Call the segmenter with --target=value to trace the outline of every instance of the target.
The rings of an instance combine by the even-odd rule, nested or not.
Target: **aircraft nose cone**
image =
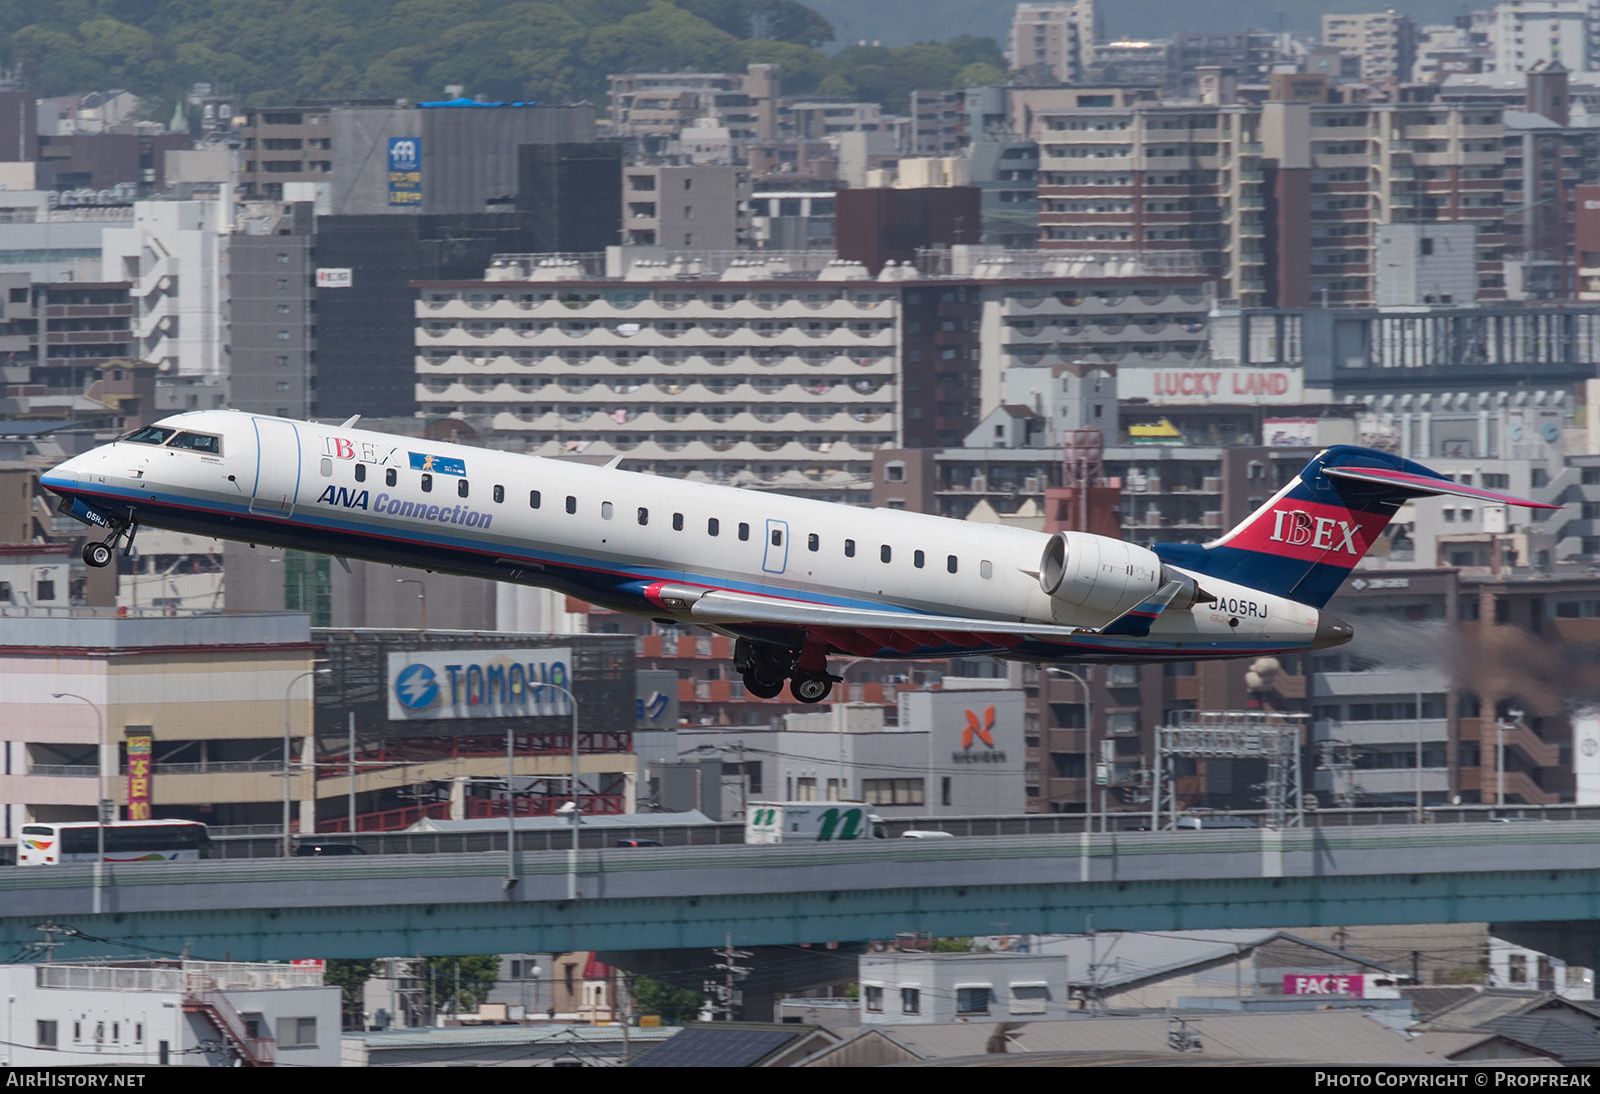
[[[1349,642],[1353,638],[1354,628],[1349,624],[1328,612],[1319,612],[1317,628],[1310,648],[1314,650],[1328,648]]]

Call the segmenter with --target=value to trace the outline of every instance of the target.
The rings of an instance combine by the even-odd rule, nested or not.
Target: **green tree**
[[[470,955],[466,956],[428,957],[411,961],[411,976],[419,981],[428,1009],[433,1013],[473,1011],[484,1001],[497,982],[500,960],[498,955]]]
[[[362,1028],[363,1004],[363,988],[367,981],[378,973],[380,962],[373,959],[331,959],[326,962],[324,985],[338,987],[341,993],[343,1028],[353,1030]]]
[[[664,1024],[680,1025],[693,1020],[698,1016],[704,1001],[703,995],[696,991],[641,977],[632,982],[631,990],[636,1014],[658,1014]]]
[[[966,65],[958,72],[952,87],[957,90],[971,87],[1002,86],[1010,82],[1010,75],[1007,69],[983,62],[977,62]]]

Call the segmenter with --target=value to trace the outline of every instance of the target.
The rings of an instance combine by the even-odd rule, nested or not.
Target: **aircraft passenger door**
[[[766,533],[763,572],[781,574],[785,572],[789,545],[789,531],[788,522],[769,518],[766,522]]]
[[[250,507],[251,512],[267,516],[286,517],[291,516],[296,500],[301,472],[300,444],[296,426],[292,422],[260,417],[251,419],[255,430],[257,466]]]

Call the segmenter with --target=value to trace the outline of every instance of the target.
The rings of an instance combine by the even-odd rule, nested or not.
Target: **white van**
[[[1246,818],[1223,814],[1203,813],[1189,813],[1178,816],[1176,823],[1177,829],[1184,830],[1255,829],[1259,827],[1254,821]]]

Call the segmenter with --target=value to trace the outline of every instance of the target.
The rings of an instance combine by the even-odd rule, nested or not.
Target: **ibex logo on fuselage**
[[[1275,510],[1273,530],[1269,540],[1295,546],[1309,545],[1317,548],[1347,553],[1358,559],[1365,550],[1356,538],[1360,525],[1325,517],[1315,517],[1302,510]]]

